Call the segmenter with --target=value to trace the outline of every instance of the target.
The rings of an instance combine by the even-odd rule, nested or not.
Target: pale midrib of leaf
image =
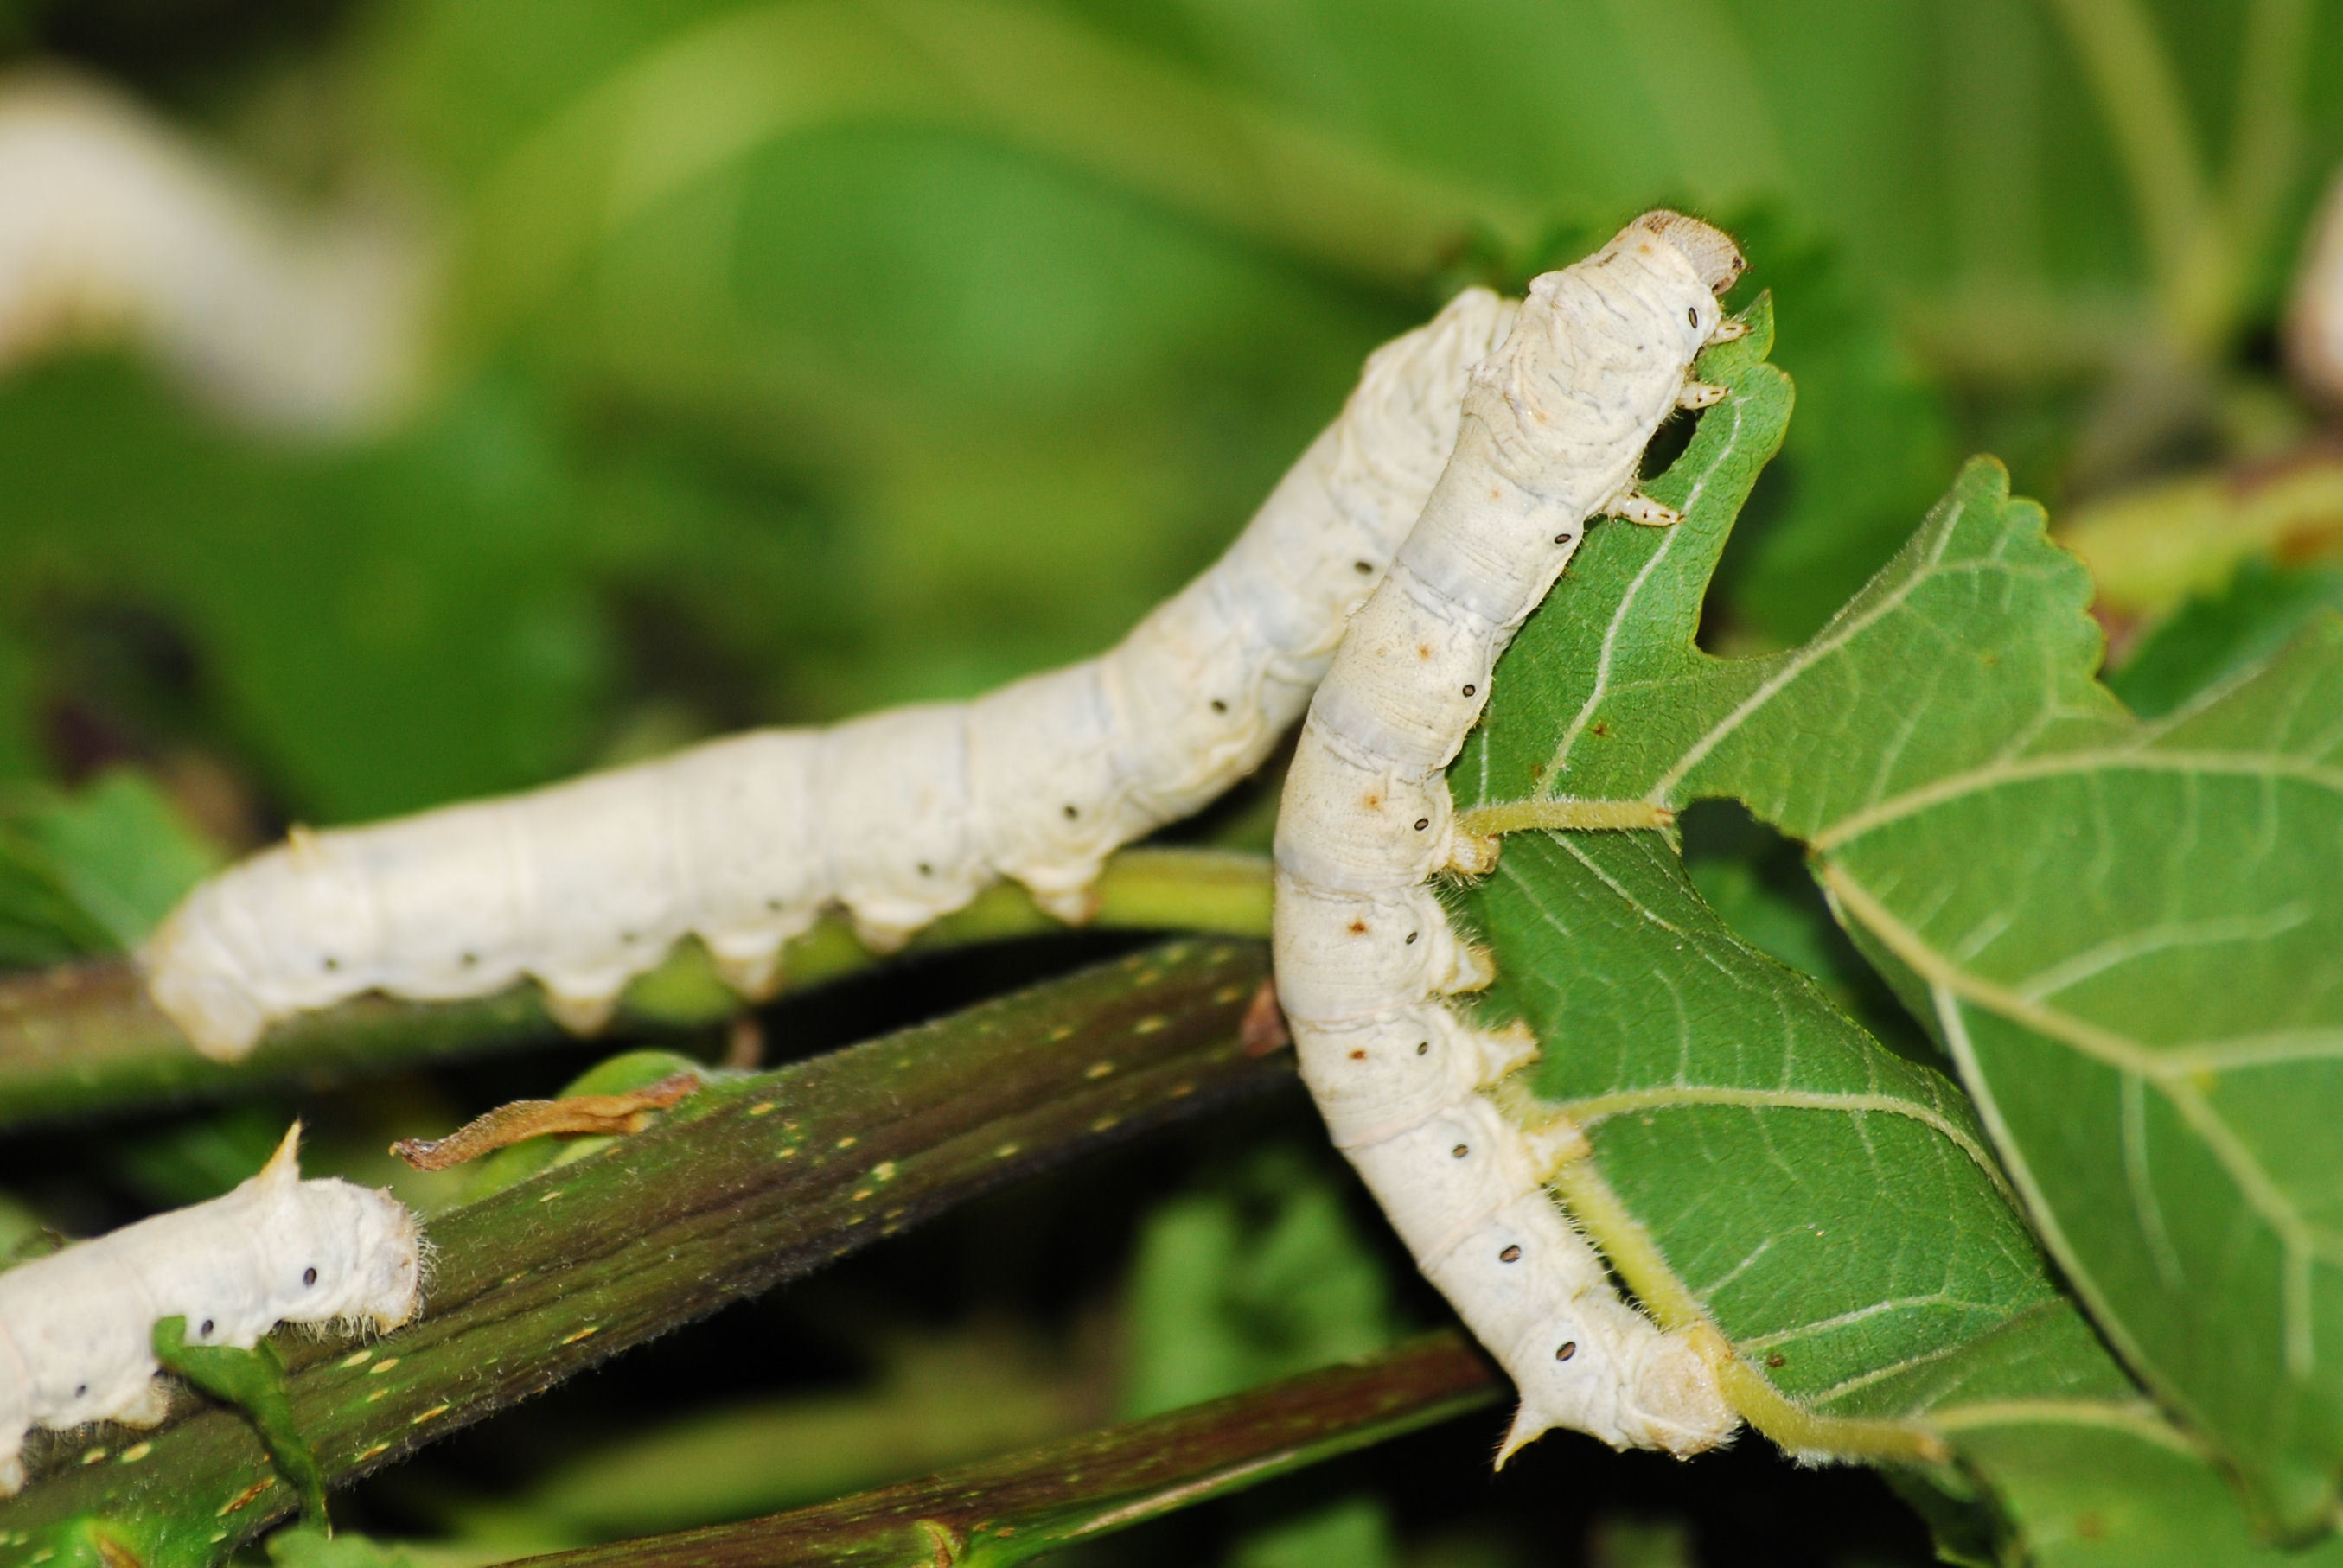
[[[2318,1260],[2343,1263],[2343,1236],[2311,1225],[2217,1111],[2206,1101],[2187,1070],[2175,1069],[2168,1058],[2120,1033],[2042,1004],[1965,970],[1920,938],[1843,869],[1825,862],[1815,873],[1832,897],[1928,985],[1948,1041],[1969,1082],[1978,1086],[1980,1112],[1991,1123],[1998,1118],[1990,1082],[1980,1070],[1958,1012],[1963,1002],[2004,1017],[2157,1090],[2200,1138],[2255,1212],[2276,1234],[2286,1257],[2281,1288],[2282,1333],[2288,1369],[2306,1377],[2317,1364],[2311,1332],[2312,1264]],[[2047,1242],[2083,1290],[2091,1291],[2089,1276],[2030,1173],[2019,1144],[2005,1131],[1996,1140],[2009,1152],[2013,1177],[2036,1200],[2030,1208]],[[2135,1169],[2127,1169],[2127,1184],[2144,1221],[2158,1209]],[[2102,1310],[2101,1319],[2112,1325],[2115,1315]]]
[[[1903,1116],[1922,1123],[1960,1149],[2013,1204],[2017,1198],[1986,1149],[1970,1133],[1931,1106],[1893,1095],[1821,1092],[1794,1090],[1758,1090],[1680,1082],[1666,1089],[1624,1091],[1561,1101],[1560,1106],[1581,1129],[1590,1129],[1613,1117],[1658,1109],[1704,1106],[1813,1111],[1850,1114],[1875,1112]]]
[[[2343,797],[2343,769],[2300,755],[2276,751],[2167,751],[2124,745],[2006,759],[1946,778],[1877,803],[1817,831],[1808,843],[1816,853],[1825,853],[1878,828],[1969,796],[2006,785],[2098,772],[2127,771],[2288,779]],[[1664,790],[1655,786],[1651,798],[1664,799]],[[1681,779],[1681,770],[1671,769],[1671,777]]]
[[[1984,1401],[1948,1409],[1932,1416],[1933,1422],[1941,1432],[1951,1432],[2008,1425],[2087,1426],[2117,1431],[2195,1460],[2207,1461],[2214,1457],[2204,1444],[2164,1418],[2151,1402],[2002,1400]]]

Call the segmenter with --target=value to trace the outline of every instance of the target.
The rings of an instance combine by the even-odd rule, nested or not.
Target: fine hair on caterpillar
[[[1527,1030],[1482,1031],[1451,1010],[1446,999],[1489,984],[1490,960],[1452,930],[1433,887],[1441,876],[1483,874],[1495,865],[1497,841],[1459,829],[1443,773],[1484,708],[1497,657],[1559,577],[1596,514],[1661,527],[1680,519],[1635,487],[1643,449],[1672,411],[1716,404],[1725,393],[1691,379],[1702,347],[1741,334],[1716,303],[1743,266],[1731,239],[1695,218],[1661,211],[1640,217],[1591,257],[1535,280],[1509,336],[1472,374],[1452,457],[1384,579],[1354,618],[1310,709],[1285,788],[1276,835],[1275,979],[1304,1077],[1331,1130],[1425,1273],[1515,1382],[1523,1402],[1499,1460],[1554,1425],[1585,1432],[1614,1444],[1690,1453],[1724,1441],[1738,1422],[1693,1339],[1667,1332],[1616,1294],[1601,1258],[1546,1192],[1546,1179],[1589,1147],[1574,1126],[1509,1113],[1522,1095],[1507,1080],[1540,1050]],[[1598,809],[1587,827],[1657,826],[1660,816]]]
[[[687,934],[699,937],[729,982],[753,998],[775,986],[782,946],[828,911],[843,910],[868,945],[888,951],[1000,879],[1014,879],[1060,919],[1085,920],[1102,862],[1116,848],[1199,809],[1256,768],[1301,713],[1355,609],[1378,581],[1448,457],[1466,372],[1505,332],[1516,306],[1471,288],[1426,325],[1376,351],[1340,417],[1306,451],[1221,559],[1101,658],[1019,681],[969,703],[901,707],[819,730],[758,730],[527,794],[460,805],[366,828],[295,834],[193,890],[139,952],[152,997],[203,1051],[239,1058],[272,1021],[373,990],[422,1000],[484,996],[530,977],[565,1025],[590,1030],[607,1018],[623,987]]]
[[[248,1348],[279,1323],[388,1331],[412,1319],[418,1310],[428,1263],[414,1215],[387,1193],[331,1178],[303,1181],[297,1169],[297,1122],[260,1172],[217,1199],[155,1216],[0,1273],[0,1496],[23,1486],[22,1442],[33,1426],[62,1430],[101,1420],[152,1427],[167,1413],[168,1391],[159,1380],[151,1335],[158,1321],[181,1316],[190,1344]]]

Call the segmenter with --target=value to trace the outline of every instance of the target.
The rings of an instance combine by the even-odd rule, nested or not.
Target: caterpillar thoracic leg
[[[1495,833],[1527,825],[1495,815],[1459,823],[1443,774],[1486,702],[1496,657],[1558,577],[1595,513],[1664,526],[1677,516],[1633,488],[1643,447],[1673,408],[1712,398],[1689,393],[1689,367],[1703,344],[1734,335],[1715,299],[1743,266],[1729,238],[1673,212],[1642,217],[1587,261],[1536,280],[1507,340],[1472,374],[1453,457],[1384,581],[1357,614],[1310,709],[1277,825],[1276,980],[1304,1074],[1334,1134],[1425,1271],[1517,1383],[1523,1402],[1504,1453],[1558,1424],[1625,1445],[1692,1452],[1721,1441],[1736,1424],[1706,1362],[1685,1336],[1668,1334],[1614,1294],[1600,1259],[1544,1191],[1547,1179],[1586,1147],[1567,1125],[1526,1131],[1484,1092],[1537,1051],[1523,1035],[1479,1033],[1450,1011],[1443,998],[1487,982],[1487,960],[1453,933],[1429,879],[1444,869],[1485,870],[1494,864]],[[1641,802],[1569,803],[1571,826],[1656,827],[1666,814]]]
[[[312,1323],[344,1321],[387,1330],[409,1320],[417,1307],[422,1263],[413,1215],[387,1194],[329,1178],[304,1181],[298,1174],[297,1123],[262,1171],[220,1198],[154,1217],[0,1273],[0,1496],[22,1487],[21,1443],[29,1427],[66,1428],[102,1419],[150,1427],[163,1420],[167,1402],[150,1342],[153,1326],[165,1317],[184,1316],[190,1343],[249,1347],[280,1322]]]
[[[1064,920],[1086,917],[1091,883],[1112,849],[1200,807],[1257,766],[1309,699],[1353,611],[1377,583],[1448,457],[1466,372],[1503,335],[1517,307],[1471,289],[1429,324],[1377,351],[1340,418],[1312,446],[1222,559],[1101,658],[1021,681],[970,703],[891,709],[824,730],[757,731],[522,796],[463,805],[364,829],[301,834],[197,888],[141,952],[154,999],[211,1055],[241,1056],[272,1020],[372,990],[426,1000],[487,995],[528,975],[543,983],[557,1016],[577,1028],[598,1024],[624,986],[688,932],[699,935],[729,980],[752,995],[771,985],[780,948],[830,908],[842,908],[873,946],[890,947],[1005,875]]]

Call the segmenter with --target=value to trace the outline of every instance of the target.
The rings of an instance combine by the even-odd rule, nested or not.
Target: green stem
[[[2276,223],[2296,176],[2301,153],[2303,95],[2311,59],[2310,38],[2313,17],[2309,0],[2253,0],[2247,12],[2237,90],[2235,129],[2223,194],[2223,207],[2237,234],[2241,259],[2250,266],[2274,237]]]
[[[0,979],[0,1124],[238,1092],[268,1082],[388,1070],[402,1064],[560,1038],[533,987],[524,986],[488,999],[449,1004],[413,1003],[371,995],[279,1026],[246,1060],[231,1066],[200,1056],[150,1002],[127,962],[108,960]],[[1267,934],[1270,872],[1264,858],[1207,850],[1141,848],[1111,859],[1099,884],[1097,926],[1118,929],[1206,930],[1249,937]],[[630,987],[614,1030],[618,1032],[672,1032],[720,1021],[743,1005],[718,979],[697,944],[686,943],[661,967]],[[926,950],[1064,929],[1013,885],[1001,885],[924,931],[912,948]],[[842,923],[826,920],[789,950],[788,974],[794,984],[826,980],[881,962],[859,944]]]
[[[421,1321],[362,1349],[284,1335],[292,1415],[331,1483],[345,1482],[658,1334],[1050,1164],[1287,1077],[1289,1060],[1247,1050],[1237,1027],[1268,971],[1259,942],[1177,941],[927,1024],[777,1071],[710,1084],[648,1131],[432,1221],[427,1231],[438,1264]],[[146,1436],[116,1432],[57,1451],[25,1493],[0,1506],[0,1541],[54,1533],[82,1515],[134,1523],[148,1544],[146,1568],[204,1568],[295,1505],[246,1421],[214,1407]]]
[[[1211,1402],[902,1484],[769,1518],[530,1559],[532,1568],[747,1568],[781,1563],[841,1568],[999,1568],[1100,1537],[1495,1402],[1504,1386],[1460,1333],[1431,1333],[1374,1357],[1282,1381]]]
[[[1493,229],[1520,244],[1535,226],[1519,203],[1399,165],[1370,146],[1332,134],[1048,8],[977,0],[789,0],[733,10],[678,33],[565,105],[480,182],[472,203],[460,339],[492,338],[568,284],[611,234],[789,138],[828,127],[880,125],[920,128],[1008,146],[1195,221],[1357,278],[1416,288],[1479,230]]]
[[[2051,0],[2083,64],[2132,195],[2153,263],[2156,288],[2168,328],[2183,348],[2201,354],[2216,345],[2226,328],[2235,260],[2205,172],[2198,139],[2176,73],[2139,0]]]

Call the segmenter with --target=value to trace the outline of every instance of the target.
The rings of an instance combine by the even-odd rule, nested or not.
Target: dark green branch
[[[561,1036],[531,985],[478,1001],[426,1005],[370,996],[280,1025],[244,1060],[232,1066],[200,1056],[147,999],[131,966],[117,959],[0,979],[0,1123],[224,1094],[285,1079],[386,1070],[406,1063],[557,1039]],[[1128,850],[1111,862],[1099,885],[1099,927],[1267,935],[1268,866],[1262,858],[1200,849]],[[698,946],[687,943],[668,963],[630,987],[614,1030],[631,1034],[670,1032],[721,1020],[741,1004],[717,979]],[[915,947],[923,950],[1063,929],[1014,886],[1001,886],[923,932]],[[789,950],[787,972],[794,984],[831,978],[878,962],[840,924],[826,921]]]
[[[1001,1568],[1252,1485],[1496,1401],[1505,1387],[1462,1334],[1446,1330],[1374,1357],[1286,1380],[1136,1423],[1101,1431],[928,1478],[769,1518],[529,1559],[530,1568],[769,1568],[782,1563],[857,1568]]]
[[[1261,943],[1198,940],[1174,943],[779,1071],[717,1083],[681,1103],[654,1129],[434,1221],[427,1231],[439,1261],[422,1321],[363,1350],[284,1337],[293,1414],[332,1482],[347,1481],[665,1330],[824,1263],[1020,1176],[1286,1074],[1285,1058],[1250,1056],[1237,1040],[1239,1022],[1268,972]],[[60,1444],[25,1494],[0,1507],[0,1533],[53,1528],[79,1514],[111,1515],[136,1528],[152,1563],[212,1563],[294,1505],[243,1418],[214,1407],[136,1442],[120,1432]]]

